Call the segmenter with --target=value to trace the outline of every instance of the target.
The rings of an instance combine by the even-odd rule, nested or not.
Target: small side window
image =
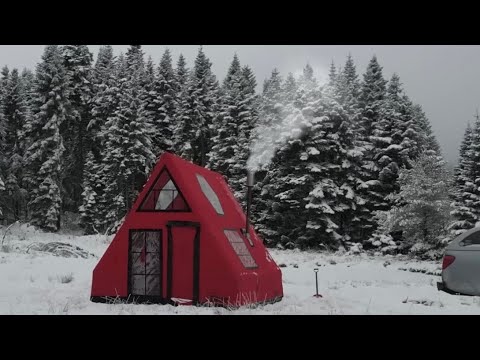
[[[476,231],[468,236],[463,240],[459,243],[465,246],[472,245],[480,245],[480,231]]]
[[[217,195],[207,181],[202,175],[198,174],[196,174],[196,176],[200,186],[203,193],[219,215],[224,215],[224,212],[219,199]]]
[[[246,269],[253,269],[258,267],[256,263],[246,245],[244,240],[241,235],[237,231],[233,230],[224,230],[224,234],[225,234],[233,249]]]

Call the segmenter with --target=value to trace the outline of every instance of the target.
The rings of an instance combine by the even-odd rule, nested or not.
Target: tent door
[[[163,255],[162,230],[149,230],[131,229],[129,236],[129,280],[128,285],[129,293],[133,298],[132,300],[157,302],[162,300],[162,273]]]
[[[167,224],[168,234],[167,274],[167,300],[173,303],[180,304],[197,304],[199,299],[200,239],[200,224],[195,222],[173,221]]]

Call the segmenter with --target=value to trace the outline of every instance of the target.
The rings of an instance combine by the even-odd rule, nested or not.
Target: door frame
[[[200,223],[188,221],[168,221],[167,225],[167,283],[166,300],[173,304],[172,298],[173,264],[173,241],[172,228],[177,227],[192,227],[197,229],[193,241],[193,267],[192,265],[193,277],[192,304],[196,306],[199,302],[199,284],[200,262]]]
[[[143,303],[163,303],[164,301],[163,283],[164,273],[164,269],[163,233],[163,229],[147,229],[133,228],[129,230],[128,245],[128,266],[127,283],[127,287],[128,301]],[[156,232],[160,234],[159,248],[160,274],[160,296],[142,295],[133,295],[132,292],[131,276],[132,260],[132,234],[135,232]]]

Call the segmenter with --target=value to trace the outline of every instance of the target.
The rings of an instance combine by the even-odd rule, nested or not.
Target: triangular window
[[[183,196],[178,190],[176,185],[167,170],[163,170],[152,187],[140,206],[139,211],[155,212],[170,211],[174,212],[177,211],[182,212],[191,211]]]

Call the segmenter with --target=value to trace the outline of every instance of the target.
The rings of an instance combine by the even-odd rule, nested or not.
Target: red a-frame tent
[[[245,214],[221,175],[191,163],[169,153],[163,153],[143,189],[109,247],[93,271],[91,301],[104,302],[114,298],[127,301],[186,304],[210,304],[226,306],[239,306],[248,304],[279,301],[283,297],[282,276],[281,271],[269,254],[251,226],[247,237],[244,232],[246,221]]]

